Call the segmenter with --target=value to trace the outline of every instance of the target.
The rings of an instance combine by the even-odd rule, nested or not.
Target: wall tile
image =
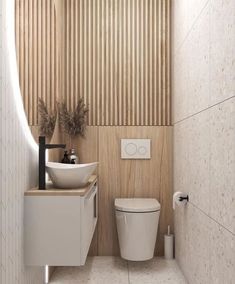
[[[183,43],[178,50],[175,45],[173,52],[173,77],[174,141],[174,191],[182,190],[190,194],[190,202],[186,208],[177,208],[175,213],[176,257],[188,281],[193,284],[200,283],[234,283],[235,275],[235,243],[234,239],[235,227],[235,198],[234,194],[235,178],[235,133],[234,129],[235,121],[234,94],[235,82],[234,77],[235,47],[235,3],[231,0],[215,0],[207,2],[205,8],[198,17]],[[193,7],[194,0],[180,2],[181,7],[176,7],[173,20],[173,28],[174,38],[180,38],[187,28],[187,22],[182,16],[182,10],[187,11],[187,17],[193,17],[189,10],[189,6]],[[175,28],[179,21],[183,24]]]
[[[210,259],[209,257],[210,263],[210,282],[208,283],[219,284],[224,283],[229,284],[233,284],[235,277],[235,236],[222,227],[218,224],[211,220],[210,225]]]
[[[173,58],[172,84],[173,96],[173,123],[174,123],[182,118],[186,117],[187,113],[188,99],[188,89],[190,88],[189,84],[189,80],[188,67],[189,56],[186,52],[186,54],[180,52],[178,55]]]
[[[223,283],[230,284],[234,283],[235,273],[235,238],[232,234],[215,222],[201,211],[199,210],[189,203],[186,208],[177,208],[175,216],[175,223],[178,225],[175,227],[176,239],[176,258],[189,283],[198,284],[196,283],[205,284],[212,283],[217,284]]]
[[[210,200],[211,206],[210,211],[210,215],[220,223],[235,234],[235,192],[234,188],[235,184],[235,97],[209,110],[210,120],[210,141],[209,145],[210,151],[210,173],[209,177],[210,183]]]
[[[184,174],[182,174],[187,172],[189,156],[188,158],[188,142],[187,144],[188,138],[187,131],[184,131],[185,127],[187,127],[186,125],[182,123],[183,124],[178,124],[174,126],[173,144],[174,144],[173,150],[173,154],[174,160],[173,159],[174,166],[173,179],[174,191],[177,191],[188,192],[189,188],[187,187],[189,186],[188,175]]]
[[[210,7],[210,77],[211,87],[210,94],[211,92],[210,101],[210,105],[212,105],[230,97],[235,95],[235,26],[235,1],[229,0],[212,0]]]
[[[173,122],[176,122],[224,100],[235,95],[235,35],[234,31],[235,25],[235,6],[234,1],[215,0],[207,3],[203,3],[205,7],[179,50],[175,46],[173,54],[175,51],[173,72],[174,114]],[[187,21],[185,18],[189,17],[193,18],[189,9],[196,11],[195,6],[196,2],[192,0],[185,3],[181,2],[177,8],[173,6],[175,22],[173,33],[178,39],[187,25]],[[178,23],[176,21],[183,21]]]
[[[210,138],[209,119],[208,114],[203,112],[199,115],[186,120],[181,123],[175,125],[174,130],[175,135],[174,140],[174,190],[186,192],[189,194],[191,201],[208,214],[210,206],[209,191],[209,144]]]
[[[234,190],[235,180],[235,149],[234,145],[235,137],[235,97],[219,105],[209,109],[180,123],[175,125],[174,130],[174,190],[188,192],[190,197],[191,202],[235,234],[235,194]]]
[[[174,116],[173,121],[176,122],[185,118],[209,106],[209,5],[203,11],[200,18],[195,25],[189,35],[186,41],[177,54],[175,58],[174,69],[174,80],[173,84],[174,102],[173,109],[174,107]]]
[[[174,48],[174,52],[176,52],[179,48],[186,36],[188,31],[188,18],[189,16],[187,12],[188,11],[188,7],[189,1],[185,0],[172,0],[172,15],[174,23],[173,28],[174,30],[172,41]]]
[[[177,208],[175,212],[175,219],[176,227],[175,225],[176,241],[176,258],[185,276],[189,283],[197,284],[198,283],[212,283],[208,280],[210,279],[209,264],[210,250],[209,252],[210,240],[209,234],[210,230],[210,219],[206,218],[204,214],[201,211],[197,210],[190,203],[184,208]]]
[[[187,36],[194,23],[195,23],[199,15],[209,1],[207,0],[173,0],[172,3],[172,13],[174,24],[174,31],[173,36],[174,50],[177,51],[180,47]]]
[[[205,212],[209,212],[210,201],[209,198],[209,178],[208,180],[209,172],[209,149],[210,133],[208,115],[205,111],[199,115],[193,117],[187,121],[188,127],[188,155],[189,159],[188,168],[184,174],[188,175],[189,185],[189,189],[190,199],[199,207]]]

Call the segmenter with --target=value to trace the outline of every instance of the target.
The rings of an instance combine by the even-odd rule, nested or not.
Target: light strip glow
[[[47,264],[45,267],[45,279],[44,280],[46,284],[49,283],[49,267]]]
[[[11,85],[13,92],[16,110],[21,126],[28,142],[31,148],[37,152],[38,152],[38,146],[33,137],[29,128],[26,116],[20,91],[19,81],[19,77],[17,67],[16,53],[15,42],[15,16],[14,18],[15,0],[5,0],[6,9],[6,13],[5,18],[7,28],[6,29],[6,37],[7,51],[8,49],[7,56],[7,61],[9,62],[9,66],[11,79]]]

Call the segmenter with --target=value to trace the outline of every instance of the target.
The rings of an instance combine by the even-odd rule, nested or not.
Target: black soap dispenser
[[[70,164],[70,159],[69,159],[67,151],[65,149],[64,154],[64,156],[62,160],[61,159],[61,163]]]

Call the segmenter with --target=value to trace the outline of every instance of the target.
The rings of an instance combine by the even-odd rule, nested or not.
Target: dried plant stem
[[[51,138],[53,134],[56,122],[56,119],[57,115],[55,111],[48,111],[47,107],[44,101],[40,98],[39,97],[38,103],[39,121],[39,129],[40,135],[44,135],[48,138]]]
[[[87,117],[88,109],[85,105],[83,99],[79,99],[78,103],[74,111],[69,111],[65,103],[59,104],[60,123],[65,133],[69,135],[70,137],[74,137],[79,136],[84,137],[87,123]]]

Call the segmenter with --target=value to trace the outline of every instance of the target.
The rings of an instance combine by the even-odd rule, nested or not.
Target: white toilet
[[[160,203],[156,199],[146,198],[121,198],[119,199],[115,199],[115,205],[116,219],[118,235],[121,257],[127,260],[136,261],[144,261],[153,258],[157,234],[160,212]]]

